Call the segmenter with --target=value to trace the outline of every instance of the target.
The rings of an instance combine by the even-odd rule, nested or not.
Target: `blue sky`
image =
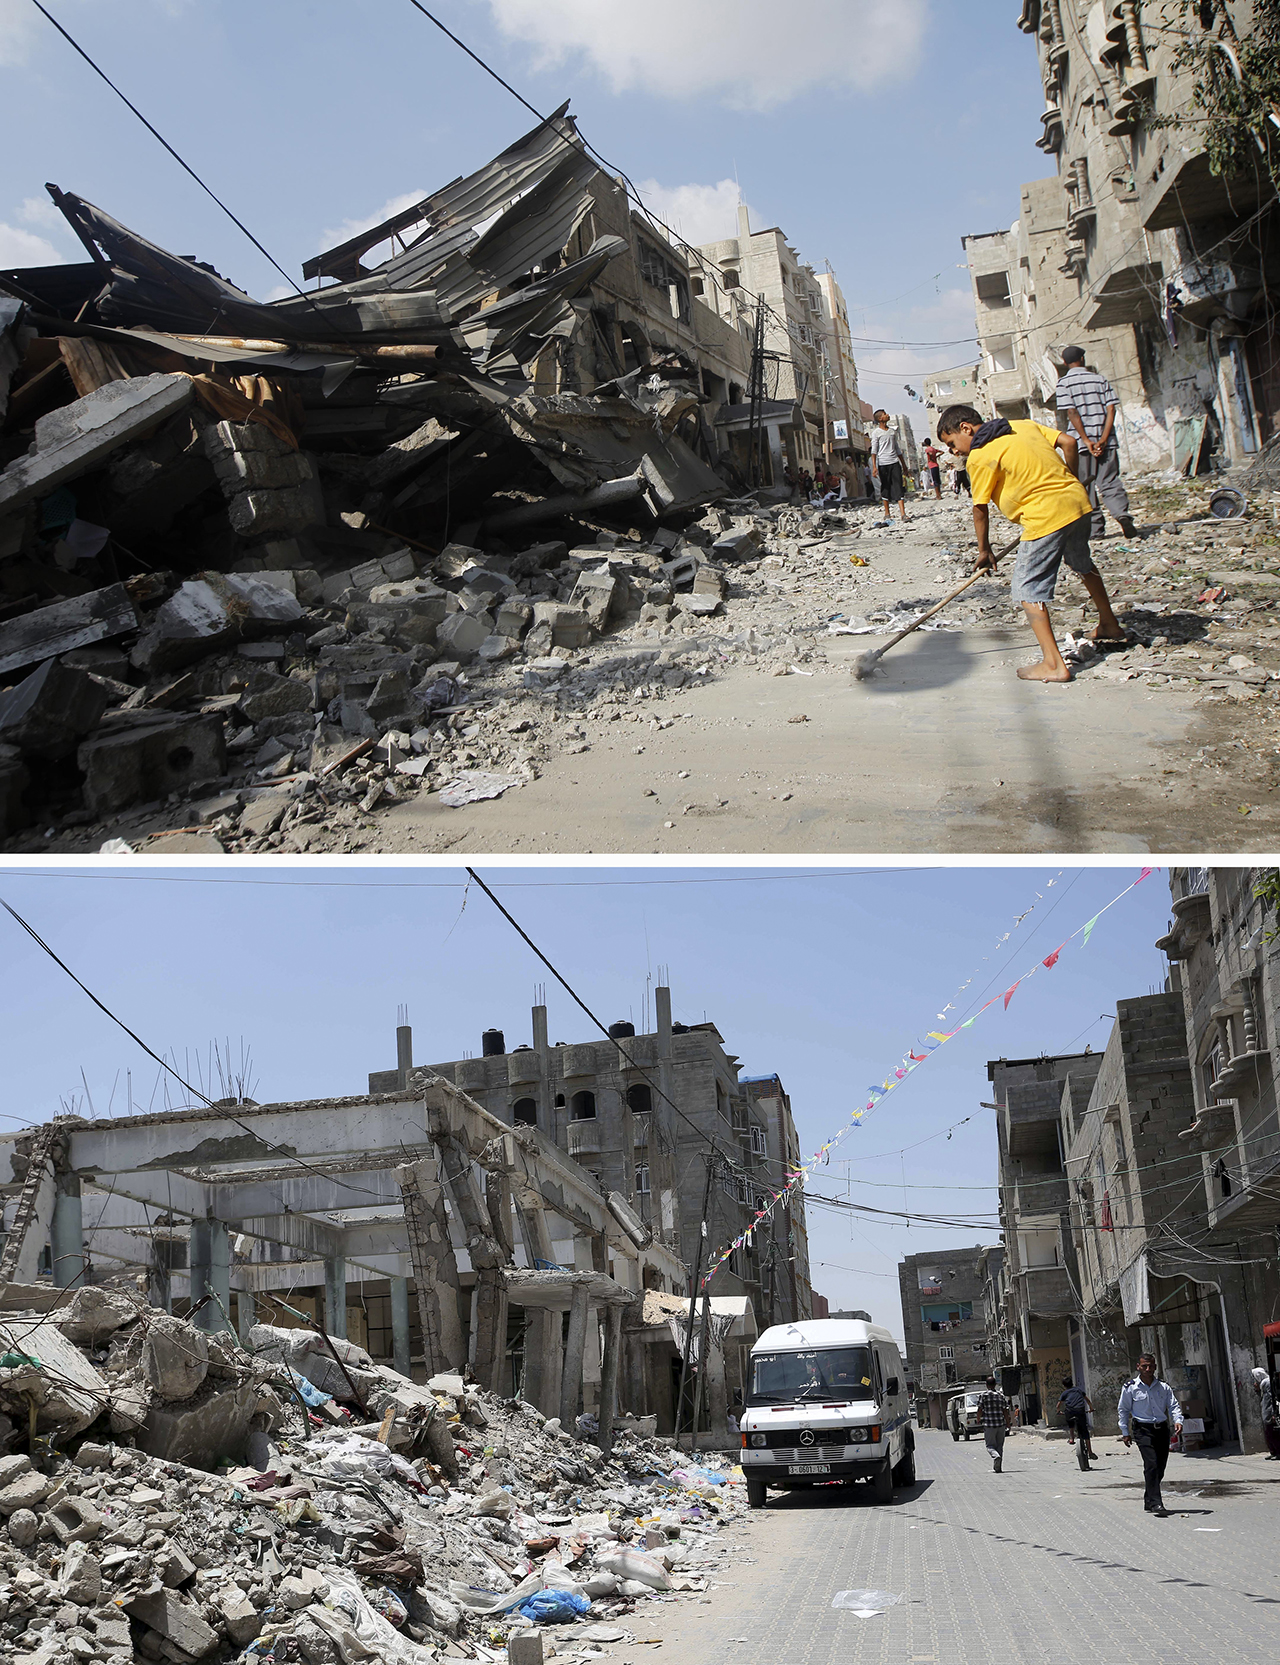
[[[821,0],[648,0],[641,14],[615,0],[441,0],[433,9],[541,111],[569,98],[588,138],[695,241],[731,234],[737,186],[759,225],[780,224],[807,260],[832,262],[848,297],[854,334],[931,343],[970,336],[974,321],[959,237],[1007,226],[1017,212],[1019,183],[1049,171],[1035,144],[1043,100],[1032,42],[1015,28],[1013,0]],[[483,162],[532,124],[527,113],[404,0],[47,0],[48,7],[294,277],[304,259],[399,199],[410,200]],[[159,244],[204,258],[260,298],[282,290],[279,276],[26,0],[0,0],[0,267],[80,256],[42,188],[47,179],[85,196]],[[965,346],[896,351],[856,345],[866,398],[912,411],[901,384],[965,358]]]
[[[746,1074],[779,1073],[790,1096],[805,1152],[816,1150],[928,1029],[948,1026],[1041,959],[1136,877],[1138,868],[961,868],[757,877],[770,869],[478,869],[601,1020],[644,1020],[646,980],[668,967],[677,1018],[714,1021]],[[397,1005],[408,1004],[418,1063],[478,1053],[484,1028],[503,1028],[509,1048],[528,1041],[535,983],[547,983],[551,1041],[590,1039],[591,1027],[483,895],[454,867],[252,867],[237,868],[4,871],[0,891],[106,1005],[199,1085],[215,1037],[237,1062],[248,1049],[258,1102],[364,1092],[368,1071],[394,1067]],[[1152,945],[1168,924],[1168,883],[1156,872],[1100,920],[1087,947],[1074,946],[931,1057],[840,1146],[811,1188],[887,1209],[909,1208],[956,1215],[993,1211],[995,1161],[986,1060],[1104,1046],[1116,1001],[1162,988],[1166,966]],[[126,1114],[130,1081],[136,1111],[164,1108],[158,1070],[5,915],[0,915],[8,1035],[1,1111],[6,1129],[70,1108]],[[895,1267],[900,1255],[997,1239],[995,1232],[867,1223],[811,1207],[809,1221],[814,1285],[837,1305],[864,1306],[901,1333]]]

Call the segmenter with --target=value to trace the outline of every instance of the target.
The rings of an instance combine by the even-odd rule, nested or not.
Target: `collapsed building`
[[[319,287],[261,304],[199,260],[170,254],[69,190],[48,188],[89,257],[79,264],[0,272],[0,836],[36,822],[93,825],[130,804],[193,800],[233,780],[250,841],[323,778],[377,802],[387,773],[408,763],[398,785],[411,791],[433,764],[431,737],[484,677],[520,670],[527,690],[551,691],[577,653],[623,621],[696,619],[720,610],[727,567],[763,543],[740,423],[752,356],[750,332],[700,299],[699,257],[669,242],[591,158],[563,108],[488,164],[303,266]],[[352,764],[391,734],[382,776],[372,782]],[[773,431],[806,426],[803,410],[787,402],[769,413]]]

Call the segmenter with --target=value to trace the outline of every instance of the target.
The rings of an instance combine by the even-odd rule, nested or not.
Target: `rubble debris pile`
[[[520,1400],[503,1400],[450,1373],[416,1385],[348,1342],[258,1324],[244,1345],[148,1306],[131,1290],[90,1286],[45,1313],[0,1313],[0,1653],[14,1665],[147,1661],[303,1660],[309,1665],[425,1665],[442,1657],[495,1660],[507,1639],[543,1624],[566,1624],[602,1658],[602,1643],[632,1639],[622,1623],[637,1603],[701,1590],[735,1547],[716,1538],[745,1508],[737,1472],[714,1454],[692,1466],[632,1418],[618,1417],[612,1454],[603,1456],[590,1417],[571,1432]]]
[[[696,364],[660,346],[628,370],[616,305],[599,283],[629,243],[615,234],[585,237],[601,176],[562,108],[488,165],[305,267],[324,287],[261,304],[198,260],[171,255],[69,191],[48,189],[88,254],[83,264],[0,273],[0,838],[34,827],[99,827],[136,805],[171,822],[169,848],[270,849],[296,826],[367,813],[410,792],[455,788],[447,802],[467,802],[469,718],[486,694],[521,695],[557,709],[567,686],[599,668],[619,632],[682,629],[722,612],[730,570],[762,542],[755,499],[704,515],[743,486],[735,464],[717,449]],[[643,648],[626,668],[629,684],[678,685],[686,673],[673,655]],[[537,768],[518,745],[495,772],[518,784]],[[395,235],[402,247],[380,266],[364,266],[366,252]]]

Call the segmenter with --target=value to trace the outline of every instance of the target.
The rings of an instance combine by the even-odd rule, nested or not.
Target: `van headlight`
[[[868,1438],[868,1429],[865,1427],[853,1427],[848,1429],[847,1434],[848,1443],[865,1443]]]
[[[758,1448],[766,1447],[767,1441],[767,1435],[762,1432],[755,1432],[750,1435],[750,1442],[753,1447]]]

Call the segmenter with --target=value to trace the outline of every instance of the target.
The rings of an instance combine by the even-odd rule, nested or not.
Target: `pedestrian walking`
[[[1106,536],[1106,509],[1118,520],[1125,537],[1138,536],[1131,516],[1128,496],[1120,476],[1118,440],[1114,430],[1118,402],[1115,392],[1105,377],[1085,367],[1085,351],[1077,346],[1067,346],[1062,353],[1064,368],[1056,387],[1056,409],[1066,414],[1080,441],[1080,479],[1087,492],[1093,509],[1092,536],[1095,540]]]
[[[1095,1459],[1090,1437],[1089,1416],[1093,1411],[1092,1403],[1083,1389],[1073,1385],[1073,1380],[1069,1377],[1063,1380],[1063,1388],[1057,1406],[1069,1431],[1069,1444],[1074,1445],[1078,1434],[1086,1455],[1091,1460]]]
[[[935,500],[941,500],[941,470],[940,466],[941,450],[928,439],[924,441],[923,449],[927,478],[933,489]]]
[[[1269,1453],[1267,1460],[1280,1459],[1280,1421],[1277,1417],[1273,1388],[1268,1372],[1264,1368],[1256,1367],[1252,1372],[1255,1388],[1260,1397],[1263,1430]]]
[[[1090,502],[1077,477],[1078,447],[1074,437],[1030,420],[985,419],[972,406],[956,405],[944,411],[938,421],[939,434],[952,452],[965,461],[973,480],[973,518],[979,549],[975,570],[996,571],[996,558],[990,546],[990,502],[1022,529],[1010,591],[1012,601],[1021,602],[1042,654],[1041,662],[1017,669],[1022,680],[1064,683],[1073,679],[1057,645],[1048,609],[1063,560],[1078,575],[1098,610],[1099,622],[1092,639],[1100,645],[1128,645],[1128,639],[1115,615],[1104,584],[1089,554]]]
[[[1002,1457],[1005,1438],[1011,1424],[1011,1418],[1009,1402],[1005,1395],[999,1390],[995,1376],[987,1376],[986,1381],[986,1391],[979,1397],[978,1404],[987,1452],[993,1458],[993,1473],[1002,1473]]]
[[[1146,1512],[1166,1515],[1161,1493],[1161,1484],[1167,1465],[1170,1446],[1170,1429],[1180,1433],[1183,1419],[1180,1406],[1172,1387],[1156,1378],[1156,1359],[1145,1353],[1139,1359],[1136,1377],[1125,1385],[1119,1398],[1118,1417],[1122,1441],[1127,1448],[1136,1443],[1142,1457],[1145,1477],[1144,1506]]]
[[[888,412],[878,409],[873,416],[875,426],[871,433],[873,473],[877,479],[886,523],[891,517],[891,506],[895,501],[899,504],[901,519],[905,522],[907,518],[904,490],[904,466],[897,444],[896,436],[889,427]]]

